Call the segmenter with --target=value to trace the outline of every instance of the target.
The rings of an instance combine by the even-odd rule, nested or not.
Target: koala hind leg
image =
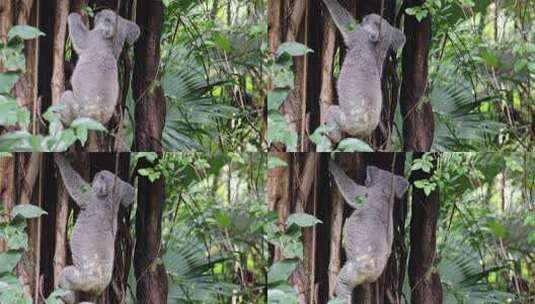
[[[59,286],[65,289],[81,291],[92,293],[98,292],[99,293],[106,288],[108,282],[103,282],[105,279],[96,272],[90,269],[82,270],[74,266],[69,266],[64,268],[60,275]]]
[[[342,134],[341,130],[342,120],[344,120],[345,116],[338,105],[332,105],[327,109],[326,120],[326,125],[332,130],[327,135],[334,144],[338,143],[342,138]]]
[[[60,119],[65,126],[69,126],[72,122],[79,114],[79,107],[74,95],[72,91],[68,90],[63,93],[61,100],[61,104],[65,106],[60,115]]]
[[[351,261],[347,261],[341,270],[338,275],[335,289],[335,293],[337,297],[341,297],[345,298],[351,295],[354,288],[358,285],[362,283],[362,278],[360,278],[359,271],[358,267],[355,262]]]

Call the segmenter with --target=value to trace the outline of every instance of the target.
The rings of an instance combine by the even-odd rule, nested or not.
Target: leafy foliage
[[[36,218],[46,213],[38,207],[30,204],[20,205],[15,206],[11,212],[10,216],[7,216],[2,208],[3,204],[0,203],[0,239],[4,241],[7,246],[7,251],[0,253],[0,303],[13,304],[32,303],[32,299],[26,294],[14,273],[14,269],[21,259],[23,254],[28,248],[28,238],[25,231],[27,219]]]
[[[176,153],[164,154],[160,160],[155,159],[153,153],[135,153],[133,159],[136,163],[141,157],[152,161],[154,166],[141,173],[153,179],[166,178],[166,207],[164,211],[162,227],[162,235],[164,246],[161,259],[165,265],[168,273],[170,303],[228,303],[232,300],[238,303],[266,303],[265,284],[267,252],[267,244],[264,240],[264,230],[268,220],[264,195],[265,156],[261,154],[246,154],[230,153],[226,155],[214,155],[203,153]],[[135,279],[130,286],[135,289]]]
[[[208,1],[201,5],[198,1],[186,0],[166,1],[165,21],[162,36],[162,83],[167,99],[167,114],[163,138],[164,148],[173,151],[195,150],[216,151],[256,151],[263,150],[260,133],[261,125],[261,110],[265,96],[265,81],[261,74],[265,49],[261,46],[266,29],[261,25],[265,18],[263,10],[265,4],[261,2],[251,2],[240,0],[231,0],[226,3],[217,1]]]
[[[267,138],[268,144],[279,143],[286,145],[286,151],[297,151],[297,133],[291,127],[283,116],[279,109],[288,96],[292,88],[294,87],[293,74],[291,69],[293,61],[292,57],[297,56],[303,56],[313,51],[304,45],[294,42],[287,42],[280,45],[275,56],[272,60],[271,65],[270,72],[273,84],[273,90],[268,93],[268,133]]]

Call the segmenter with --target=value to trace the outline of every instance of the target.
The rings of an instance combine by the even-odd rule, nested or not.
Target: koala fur
[[[323,0],[329,11],[332,18],[342,35],[348,50],[343,63],[337,85],[337,89],[339,105],[333,105],[328,108],[326,116],[326,123],[331,129],[328,135],[332,142],[336,144],[342,139],[342,132],[361,139],[366,139],[376,128],[379,123],[382,106],[382,98],[381,81],[383,66],[388,50],[401,48],[405,42],[405,35],[398,29],[393,27],[379,15],[371,14],[365,16],[359,26],[349,12],[342,7],[336,0]]]
[[[74,49],[79,57],[71,79],[73,91],[64,91],[61,102],[65,107],[60,114],[60,119],[65,126],[70,125],[78,117],[89,117],[103,124],[107,124],[114,112],[118,100],[119,92],[118,73],[117,62],[125,42],[131,45],[136,41],[140,34],[140,29],[136,24],[117,15],[113,10],[105,9],[96,14],[94,28],[89,31],[82,21],[80,15],[76,13],[71,13],[68,18],[69,32]]]
[[[393,220],[392,216],[394,197],[401,198],[409,185],[408,181],[402,177],[373,166],[367,166],[367,177],[364,186],[359,185],[347,176],[344,172],[334,161],[330,160],[329,168],[337,188],[346,202],[352,207],[356,209],[346,221],[344,225],[343,238],[343,243],[347,259],[338,275],[335,290],[336,296],[346,298],[351,295],[353,289],[360,284],[375,282],[383,271],[390,255],[393,238]],[[365,201],[361,206],[357,206],[356,201],[360,196]]]
[[[70,242],[73,265],[64,268],[60,275],[59,286],[71,292],[62,299],[67,303],[74,303],[74,291],[83,291],[98,296],[109,284],[112,278],[114,255],[115,239],[117,228],[117,215],[120,203],[126,207],[132,203],[135,197],[136,189],[109,171],[101,171],[96,174],[91,184],[84,181],[71,167],[68,162],[63,156],[56,154],[55,159],[67,191],[80,208],[80,212],[74,226]]]

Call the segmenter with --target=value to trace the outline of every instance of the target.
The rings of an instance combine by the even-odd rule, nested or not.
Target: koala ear
[[[372,185],[377,179],[379,174],[380,174],[379,170],[381,170],[377,167],[373,166],[368,166],[367,169],[367,177],[366,175],[365,185],[368,187]]]
[[[127,183],[123,181],[118,179],[120,188],[119,191],[120,191],[119,196],[120,194],[120,203],[125,207],[127,207],[134,201],[136,193],[136,189],[134,187]]]
[[[126,42],[130,45],[132,45],[138,38],[140,34],[140,30],[139,26],[135,23],[131,21],[124,19],[123,20],[123,29],[126,40]]]
[[[394,50],[401,48],[405,44],[406,40],[406,38],[403,32],[400,30],[396,28],[392,27],[391,32],[391,41],[392,39],[391,48]]]
[[[395,184],[395,194],[397,198],[401,199],[408,188],[410,184],[409,183],[404,177],[396,175],[395,178],[394,182]]]

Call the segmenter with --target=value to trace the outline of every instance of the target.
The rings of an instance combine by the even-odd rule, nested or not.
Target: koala
[[[112,277],[114,257],[114,246],[117,229],[117,215],[120,204],[126,207],[132,203],[136,193],[135,188],[120,179],[109,171],[101,171],[96,174],[91,184],[86,183],[71,167],[66,159],[58,153],[54,157],[67,191],[80,208],[80,212],[75,224],[70,242],[73,265],[64,268],[60,274],[59,287],[69,290],[69,293],[61,299],[69,304],[75,302],[74,291],[81,291],[89,293],[94,296],[98,296],[109,284]]]
[[[344,172],[334,161],[330,159],[329,170],[339,191],[347,204],[356,209],[345,222],[343,232],[343,244],[346,254],[347,260],[338,275],[335,290],[336,296],[344,298],[350,297],[353,289],[360,284],[375,282],[382,273],[390,256],[393,237],[393,196],[401,198],[410,184],[405,178],[373,166],[368,166],[365,186],[361,186],[348,177]],[[365,200],[360,206],[357,202],[358,198]]]
[[[334,144],[338,143],[342,138],[343,133],[365,140],[376,128],[379,123],[382,106],[382,98],[381,81],[383,66],[388,50],[401,48],[405,42],[405,36],[400,30],[391,26],[387,21],[377,14],[366,15],[359,26],[349,12],[342,7],[336,0],[323,0],[329,11],[334,22],[341,33],[348,50],[343,63],[337,85],[337,89],[339,105],[333,105],[328,108],[326,115],[326,123],[330,131],[327,135]]]
[[[71,13],[68,18],[69,32],[74,49],[79,57],[71,78],[72,91],[67,90],[63,93],[61,101],[64,107],[60,114],[60,119],[65,126],[69,126],[74,120],[80,117],[87,117],[95,120],[105,125],[112,117],[118,100],[119,92],[119,86],[117,62],[125,42],[131,45],[136,41],[140,34],[140,29],[135,23],[124,19],[111,10],[105,9],[96,14],[94,28],[89,31],[82,21],[80,15],[76,13]]]

